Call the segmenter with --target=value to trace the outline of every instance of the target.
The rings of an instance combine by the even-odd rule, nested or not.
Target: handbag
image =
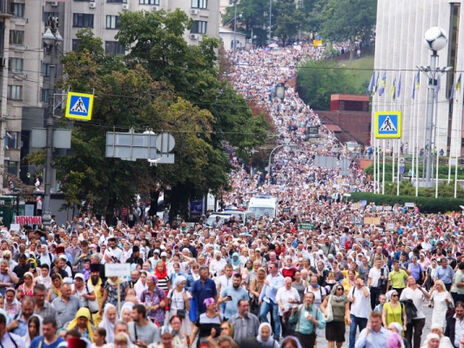
[[[331,302],[332,296],[333,295],[329,295],[327,304],[325,313],[326,311],[325,318],[326,322],[330,322],[333,321],[333,310]]]
[[[95,298],[95,300],[88,300],[87,298],[87,306],[90,312],[91,313],[93,314],[98,312],[99,311],[99,307],[98,302]],[[89,291],[87,282],[85,282],[85,285],[88,296],[90,293]]]

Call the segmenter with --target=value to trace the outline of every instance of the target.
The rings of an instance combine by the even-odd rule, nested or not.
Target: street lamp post
[[[44,224],[48,224],[51,220],[51,211],[50,207],[51,193],[52,169],[53,144],[54,122],[53,116],[54,92],[54,81],[56,70],[55,61],[56,63],[57,47],[63,40],[58,30],[58,22],[57,18],[51,17],[48,23],[48,27],[42,37],[44,44],[45,50],[50,53],[51,60],[50,67],[50,80],[46,124],[46,159],[44,185],[44,194],[42,220]]]
[[[430,66],[422,66],[418,67],[421,72],[425,72],[428,78],[428,91],[427,106],[426,121],[425,144],[425,156],[426,162],[425,181],[427,186],[431,186],[432,182],[433,148],[434,141],[433,136],[434,117],[438,88],[438,78],[439,74],[452,70],[452,67],[438,68],[438,56],[437,52],[445,47],[447,43],[447,39],[444,30],[438,27],[433,27],[428,29],[424,36],[427,46],[432,52],[430,60]]]
[[[272,182],[271,181],[271,172],[272,156],[275,152],[281,148],[286,147],[293,148],[297,147],[297,144],[280,144],[282,145],[278,145],[271,150],[268,161],[268,177],[269,175],[268,183]]]
[[[237,0],[234,0],[234,25],[233,44],[233,48],[234,56],[235,58],[236,44],[236,32],[237,28],[236,24],[237,20]]]
[[[269,44],[271,43],[272,37],[272,0],[269,0]]]

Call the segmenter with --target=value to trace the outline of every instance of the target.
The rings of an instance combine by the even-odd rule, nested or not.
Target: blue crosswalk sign
[[[397,111],[392,111],[388,112],[375,112],[375,137],[380,139],[393,138],[401,138],[401,112]]]
[[[91,120],[92,117],[93,101],[94,96],[91,94],[72,92],[68,92],[66,108],[65,113],[65,117],[70,119],[74,119],[78,120],[85,121]]]

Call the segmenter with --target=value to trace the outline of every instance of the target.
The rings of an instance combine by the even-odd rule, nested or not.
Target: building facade
[[[2,55],[0,62],[2,71],[0,78],[0,138],[4,144],[0,149],[0,164],[4,164],[3,171],[15,176],[20,176],[23,181],[32,185],[34,181],[34,168],[21,162],[22,157],[34,150],[31,147],[31,128],[43,127],[51,90],[50,74],[54,74],[56,79],[61,73],[60,66],[51,61],[51,56],[43,46],[42,37],[50,17],[57,17],[59,24],[59,31],[64,40],[58,49],[60,55],[70,51],[77,46],[77,32],[83,28],[92,28],[94,34],[103,40],[106,54],[125,54],[124,50],[114,38],[118,30],[120,13],[127,11],[154,11],[162,9],[168,11],[179,8],[188,14],[193,21],[192,28],[184,33],[184,37],[189,44],[198,44],[204,35],[219,38],[219,0],[191,0],[187,1],[175,0],[57,0],[0,0],[0,51]],[[54,102],[59,105],[61,96],[57,96]]]
[[[402,135],[401,142],[404,152],[411,153],[425,148],[425,141],[428,79],[425,73],[418,74],[418,66],[429,66],[431,52],[424,42],[424,34],[430,27],[438,26],[444,29],[448,38],[448,45],[438,52],[440,67],[450,66],[454,68],[450,72],[441,74],[438,83],[437,103],[434,126],[434,150],[439,151],[443,150],[444,155],[459,156],[463,155],[463,89],[458,82],[464,69],[464,34],[464,20],[463,1],[437,0],[378,0],[376,31],[375,60],[374,65],[376,85],[372,103],[372,125],[376,111],[402,111]],[[371,142],[375,144],[374,129],[372,129]],[[386,141],[388,146],[394,145],[392,141]]]

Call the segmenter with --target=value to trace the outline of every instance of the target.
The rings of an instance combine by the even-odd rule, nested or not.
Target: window
[[[191,0],[191,7],[194,8],[207,9],[207,0]]]
[[[51,64],[49,63],[42,63],[41,70],[41,75],[44,77],[49,77],[50,75],[51,68]],[[57,76],[56,73],[56,69],[55,72],[55,77]]]
[[[125,51],[124,46],[123,46],[117,41],[105,41],[105,53],[108,54],[117,55],[121,55],[125,54]]]
[[[25,4],[21,3],[11,3],[11,11],[15,17],[18,17],[23,18],[24,16]]]
[[[18,171],[19,163],[20,162],[14,161],[5,160],[5,167],[6,167],[9,174],[14,175],[18,175]]]
[[[49,100],[49,89],[41,88],[41,92],[40,101],[44,103],[47,103]]]
[[[73,27],[85,28],[86,27],[93,28],[94,24],[94,15],[92,14],[78,13],[74,13],[73,16]]]
[[[127,0],[107,0],[108,3],[127,3]]]
[[[9,71],[17,73],[23,71],[23,59],[21,58],[9,58],[9,66],[8,64]]]
[[[8,99],[17,100],[21,100],[22,96],[22,86],[16,85],[8,85],[7,92],[7,97]]]
[[[194,21],[191,29],[190,32],[194,34],[205,34],[207,29],[207,22],[205,21]]]
[[[72,49],[73,51],[77,51],[79,48],[80,43],[80,39],[73,39],[72,42]]]
[[[5,149],[18,149],[19,147],[19,132],[7,131],[5,134],[4,143]]]
[[[24,40],[24,31],[18,30],[10,30],[10,36],[9,41],[10,39],[10,44],[23,44]]]
[[[139,0],[139,4],[144,5],[159,5],[159,0]]]
[[[44,12],[43,15],[43,21],[45,25],[47,25],[49,20],[49,18],[54,17],[58,18],[59,17],[59,13],[57,12]]]
[[[107,15],[106,18],[106,29],[119,29],[120,27],[120,17],[116,15]]]

